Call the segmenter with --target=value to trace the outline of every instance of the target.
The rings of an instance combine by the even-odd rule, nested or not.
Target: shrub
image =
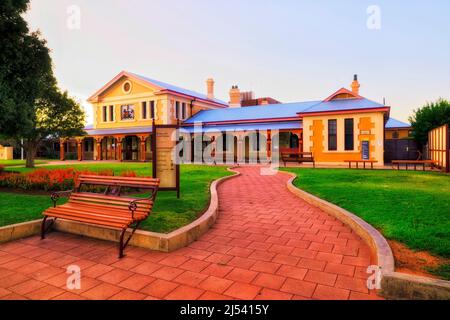
[[[0,186],[4,187],[21,189],[26,190],[32,190],[55,191],[68,190],[74,188],[74,181],[78,175],[82,174],[112,176],[115,173],[110,169],[97,172],[93,172],[85,170],[83,171],[78,171],[71,168],[67,168],[65,169],[38,169],[28,173],[5,173],[0,176]],[[122,176],[135,177],[136,173],[132,171],[127,171],[121,174]]]
[[[0,176],[4,171],[5,166],[1,165],[0,166]]]

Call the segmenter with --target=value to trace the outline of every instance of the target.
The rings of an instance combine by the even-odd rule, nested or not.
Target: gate
[[[417,145],[415,141],[410,139],[389,139],[385,141],[385,148],[384,159],[385,163],[389,163],[393,160],[417,160],[419,156],[419,151],[418,153]]]

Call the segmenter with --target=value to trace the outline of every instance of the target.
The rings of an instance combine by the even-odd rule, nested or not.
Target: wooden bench
[[[405,164],[405,169],[408,170],[408,164],[409,164],[414,166],[414,170],[416,170],[417,166],[418,165],[422,165],[423,169],[424,172],[425,170],[425,165],[428,164],[432,167],[434,167],[439,162],[436,160],[393,160],[392,163],[393,167],[395,165],[397,165],[397,170],[400,170],[400,166],[401,164]]]
[[[286,166],[286,162],[295,162],[299,163],[306,162],[312,162],[313,164],[314,169],[315,167],[315,161],[312,152],[281,152],[281,159],[284,163],[284,166]]]
[[[103,226],[121,230],[119,245],[119,259],[124,256],[123,252],[128,243],[141,222],[147,218],[151,213],[158,189],[160,183],[159,179],[138,177],[123,177],[88,175],[80,175],[75,182],[74,190],[54,192],[50,195],[53,202],[53,207],[48,209],[43,212],[44,216],[41,227],[41,238],[44,239],[46,233],[58,218]],[[150,192],[150,195],[144,198],[124,197],[120,195],[124,191],[139,190]],[[96,193],[83,191],[83,186],[93,188],[100,188],[104,189],[104,193]],[[68,202],[62,205],[57,205],[57,201],[62,196],[69,196]],[[124,236],[128,228],[132,228],[132,232],[126,241],[124,241]],[[48,218],[52,218],[49,224],[46,223]]]
[[[379,162],[375,160],[364,160],[360,159],[358,160],[345,160],[343,161],[348,163],[348,165],[349,169],[353,167],[350,165],[354,162],[356,165],[357,170],[359,167],[359,163],[361,163],[363,164],[363,168],[366,169],[366,163],[370,163],[370,168],[373,169],[373,164]]]

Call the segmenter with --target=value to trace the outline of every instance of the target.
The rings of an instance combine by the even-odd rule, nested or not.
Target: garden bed
[[[168,233],[192,222],[205,210],[209,202],[209,186],[214,180],[231,174],[226,167],[218,166],[182,165],[180,181],[181,187],[181,199],[176,199],[176,192],[159,192],[152,215],[141,224],[141,229],[155,232]],[[41,212],[53,204],[49,196],[41,195],[34,195],[12,192],[13,190],[3,188],[0,192],[0,206],[2,210],[0,217],[0,226],[12,224],[41,218]],[[152,176],[151,164],[145,163],[84,164],[70,165],[73,170],[94,172],[98,173],[109,169],[116,175],[132,172],[139,176]],[[11,168],[11,170],[27,173],[38,170],[23,168]],[[46,166],[45,170],[63,169],[69,166]]]

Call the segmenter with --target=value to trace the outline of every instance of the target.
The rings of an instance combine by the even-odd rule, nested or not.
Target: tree
[[[2,0],[0,4],[0,46],[0,104],[0,132],[5,136],[19,140],[23,137],[27,156],[26,167],[33,167],[35,154],[38,146],[42,139],[51,136],[57,137],[83,134],[84,113],[79,105],[67,93],[59,90],[53,72],[49,50],[45,41],[38,32],[29,32],[26,22],[21,16],[27,9],[29,0]]]
[[[424,106],[414,111],[414,115],[409,118],[409,120],[412,126],[414,139],[418,142],[419,146],[425,146],[428,140],[428,133],[430,130],[443,125],[446,124],[450,125],[450,104],[447,100],[440,98],[436,102],[432,102],[428,103]]]

